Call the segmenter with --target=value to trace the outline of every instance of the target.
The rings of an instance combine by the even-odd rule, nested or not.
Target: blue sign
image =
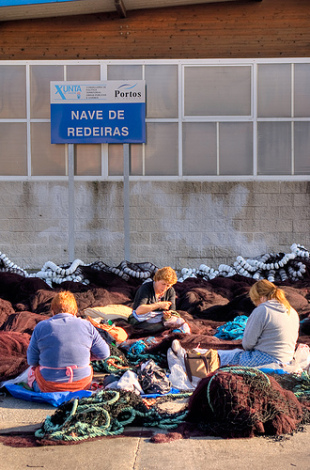
[[[145,81],[103,81],[98,82],[51,82],[51,144],[64,143],[144,143],[146,139],[145,130]]]

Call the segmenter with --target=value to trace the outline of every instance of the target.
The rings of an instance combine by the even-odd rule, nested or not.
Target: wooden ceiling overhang
[[[61,16],[83,15],[87,14],[102,13],[117,12],[120,17],[126,17],[130,10],[152,9],[168,7],[214,3],[232,2],[237,0],[0,0],[0,21],[20,20]],[[253,0],[257,2],[262,0]]]

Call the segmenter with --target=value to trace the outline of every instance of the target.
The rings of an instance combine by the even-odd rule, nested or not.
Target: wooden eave
[[[149,9],[189,5],[230,2],[238,0],[32,0],[0,0],[0,21],[23,20],[28,19],[78,15],[101,13],[117,12],[120,17],[126,17],[128,11],[133,10]]]

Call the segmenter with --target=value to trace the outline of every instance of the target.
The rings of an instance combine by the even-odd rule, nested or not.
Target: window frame
[[[176,65],[178,70],[177,78],[178,92],[178,115],[174,118],[146,118],[146,123],[177,123],[178,129],[178,174],[173,176],[165,175],[149,176],[145,175],[145,144],[142,144],[142,175],[130,175],[131,180],[164,181],[239,181],[264,180],[295,181],[310,179],[310,174],[300,175],[294,174],[294,128],[295,122],[310,122],[310,110],[307,117],[294,117],[294,64],[310,64],[310,58],[290,58],[288,59],[187,59],[181,60],[175,59],[163,60],[159,59],[137,60],[53,60],[46,61],[42,60],[25,61],[21,60],[11,61],[0,61],[0,65],[18,66],[22,65],[26,67],[26,118],[0,119],[0,122],[25,122],[27,126],[27,174],[23,176],[12,176],[0,175],[0,180],[24,181],[29,180],[34,181],[41,180],[50,181],[57,180],[66,181],[68,177],[68,144],[65,145],[66,174],[62,176],[35,176],[31,174],[31,124],[37,122],[50,122],[50,119],[30,118],[30,67],[33,65],[64,66],[64,81],[67,77],[67,66],[77,65],[82,66],[96,65],[100,67],[100,80],[107,80],[109,65],[138,65],[142,67],[142,79],[145,79],[145,65]],[[190,176],[183,175],[182,160],[182,125],[186,122],[215,122],[218,128],[221,122],[252,122],[253,128],[253,175],[221,175],[218,170],[216,175]],[[188,66],[203,67],[221,66],[232,67],[251,67],[251,112],[249,116],[184,116],[184,72]],[[291,70],[291,116],[285,117],[258,117],[257,108],[258,68],[260,64],[290,64]],[[259,122],[274,122],[291,122],[291,173],[284,175],[277,174],[269,175],[259,175],[257,169],[257,154],[258,132],[257,127]],[[101,144],[101,174],[89,176],[81,175],[75,175],[76,181],[119,181],[123,179],[123,175],[108,175],[108,144]],[[221,158],[217,153],[217,159]]]

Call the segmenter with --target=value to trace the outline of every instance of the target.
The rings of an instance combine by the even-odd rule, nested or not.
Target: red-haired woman
[[[176,309],[175,291],[173,286],[177,281],[177,274],[171,267],[167,266],[160,269],[154,274],[153,282],[145,282],[138,290],[135,296],[133,307],[133,311],[128,320],[130,324],[141,330],[154,334],[168,328],[175,328],[185,333],[190,333],[189,325],[181,318],[175,316],[171,313]]]
[[[59,292],[53,299],[51,306],[53,317],[38,323],[34,329],[27,352],[27,361],[34,372],[32,388],[36,391],[46,392],[65,391],[74,391],[88,389],[92,381],[93,371],[90,363],[91,359],[106,359],[111,353],[108,345],[102,338],[93,325],[89,321],[76,317],[78,309],[74,295],[68,291]]]

